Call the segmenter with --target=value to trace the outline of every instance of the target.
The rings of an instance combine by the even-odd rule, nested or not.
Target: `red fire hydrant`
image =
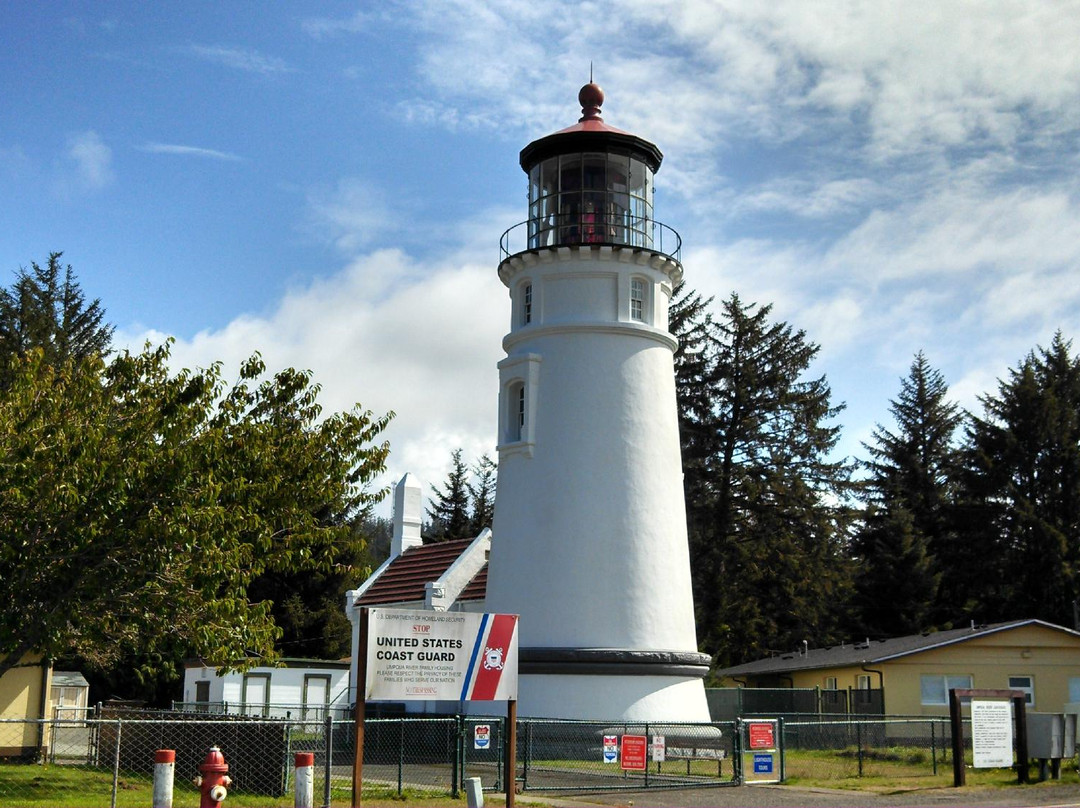
[[[200,808],[219,808],[221,803],[227,796],[227,789],[231,784],[232,780],[227,774],[229,768],[220,749],[214,745],[209,751],[203,763],[198,766],[200,774],[196,776],[195,782],[201,793]]]

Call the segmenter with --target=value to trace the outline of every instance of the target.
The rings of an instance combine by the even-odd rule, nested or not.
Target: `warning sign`
[[[491,737],[489,724],[477,724],[474,729],[474,749],[486,749],[490,748]]]
[[[753,750],[758,749],[772,749],[776,748],[775,737],[775,724],[772,722],[753,722],[747,724],[748,730],[749,748]]]
[[[614,735],[603,735],[603,759],[604,763],[614,763],[618,758],[618,738]]]
[[[623,735],[622,740],[621,769],[626,770],[633,770],[642,771],[646,769],[647,763],[647,737],[642,735]]]

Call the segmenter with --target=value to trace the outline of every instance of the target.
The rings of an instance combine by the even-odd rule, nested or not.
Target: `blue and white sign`
[[[760,753],[753,756],[753,770],[755,774],[769,774],[773,773],[773,754],[768,754]]]
[[[618,759],[619,750],[618,747],[618,737],[614,735],[603,735],[603,763],[615,763]]]
[[[491,737],[489,724],[477,724],[474,729],[474,749],[489,749]]]

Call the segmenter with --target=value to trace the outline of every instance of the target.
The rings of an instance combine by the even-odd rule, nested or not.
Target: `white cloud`
[[[361,255],[331,277],[290,291],[273,312],[264,317],[243,315],[221,330],[204,332],[175,344],[173,354],[175,367],[204,367],[219,359],[231,370],[257,349],[271,370],[291,366],[310,370],[322,389],[320,399],[326,412],[345,410],[357,403],[379,415],[391,410],[397,413],[385,435],[392,451],[386,483],[411,470],[427,484],[443,482],[452,449],[462,447],[467,459],[494,452],[498,379],[496,364],[501,357],[501,340],[509,316],[506,292],[489,264],[465,254],[448,256],[422,264],[398,250],[382,250]],[[137,347],[147,338],[160,343],[161,333],[119,334],[116,343]]]
[[[176,144],[171,144],[155,142],[148,142],[139,147],[140,150],[148,153],[184,156],[192,156],[227,161],[240,161],[244,159],[236,154],[212,149]]]
[[[63,198],[68,198],[84,193],[98,191],[113,182],[114,178],[112,167],[112,151],[95,131],[90,130],[69,136],[63,157],[56,165],[53,187],[56,194]]]
[[[265,75],[293,72],[293,68],[280,58],[264,55],[252,49],[192,44],[186,49],[188,53],[203,60],[243,71]]]

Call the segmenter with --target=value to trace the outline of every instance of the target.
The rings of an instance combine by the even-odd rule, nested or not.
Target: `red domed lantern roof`
[[[520,165],[527,174],[532,166],[549,157],[565,153],[589,151],[608,151],[613,147],[619,151],[628,151],[646,162],[654,172],[659,168],[663,155],[655,145],[637,136],[606,124],[600,114],[604,98],[603,90],[591,80],[579,90],[578,99],[582,109],[582,116],[576,124],[534,141],[526,146],[520,153]]]

